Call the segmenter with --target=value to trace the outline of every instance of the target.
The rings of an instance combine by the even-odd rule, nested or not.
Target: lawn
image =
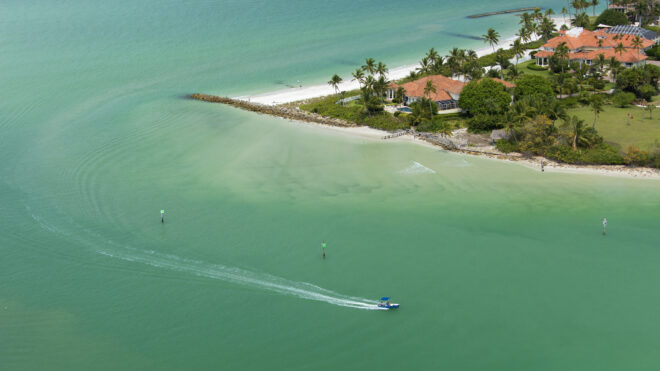
[[[649,112],[641,108],[636,107],[620,108],[610,106],[606,106],[600,115],[596,125],[596,129],[606,142],[617,144],[623,151],[630,145],[634,145],[644,150],[648,150],[652,149],[656,146],[660,146],[660,109],[656,109],[653,113],[653,119],[649,119]],[[586,125],[592,125],[594,118],[593,112],[587,107],[572,109],[567,112],[571,115],[575,115],[584,120]],[[630,125],[627,124],[628,119],[627,114],[632,114],[633,118],[630,121]]]
[[[536,64],[536,60],[532,58],[532,60],[524,62],[519,64],[518,68],[525,74],[542,76],[546,78],[550,76],[549,72],[547,70],[543,71],[538,71],[527,68],[527,66]]]

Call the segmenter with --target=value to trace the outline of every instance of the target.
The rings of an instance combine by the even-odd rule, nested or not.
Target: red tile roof
[[[564,31],[560,32],[560,36],[550,39],[547,43],[542,46],[545,48],[556,49],[563,41],[570,50],[576,50],[586,48],[615,48],[620,42],[627,48],[633,48],[633,41],[635,37],[633,35],[615,34],[610,34],[602,30],[595,31],[583,30],[576,36],[572,36]],[[647,48],[653,45],[653,41],[642,38],[643,49]]]
[[[417,98],[425,97],[424,90],[427,84],[427,81],[431,80],[436,90],[436,93],[431,93],[430,98],[434,101],[440,101],[454,99],[450,94],[459,95],[462,90],[467,83],[452,79],[442,75],[432,75],[410,82],[400,85],[400,86],[404,88],[406,96]],[[492,79],[509,88],[515,87],[515,84],[496,78]],[[399,85],[393,83],[388,87],[396,89]]]

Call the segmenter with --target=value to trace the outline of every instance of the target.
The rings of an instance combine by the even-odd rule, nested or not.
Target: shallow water
[[[0,14],[2,91],[0,129],[0,363],[9,369],[357,369],[388,366],[406,369],[650,369],[659,362],[655,350],[660,341],[655,309],[660,301],[657,291],[660,188],[657,181],[545,173],[514,165],[453,154],[419,146],[351,137],[330,130],[180,98],[193,91],[239,94],[269,90],[291,81],[317,82],[333,72],[350,71],[365,55],[381,58],[392,66],[410,62],[431,46],[443,49],[464,40],[445,35],[442,30],[478,35],[491,24],[502,31],[515,25],[513,15],[466,21],[465,15],[488,10],[481,1],[462,2],[460,9],[446,10],[448,2],[378,3],[340,1],[327,5],[304,2],[82,2],[8,1]],[[384,294],[403,304],[399,312],[373,311],[376,300]],[[327,259],[321,259],[320,242],[328,241]],[[607,235],[602,235],[600,219],[609,219]],[[160,223],[159,210],[166,209],[165,224]],[[505,8],[528,5],[516,0]]]

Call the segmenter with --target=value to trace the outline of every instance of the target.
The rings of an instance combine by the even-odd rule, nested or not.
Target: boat
[[[387,310],[392,309],[396,309],[400,307],[400,304],[390,303],[390,298],[388,297],[382,297],[378,306],[381,309]]]

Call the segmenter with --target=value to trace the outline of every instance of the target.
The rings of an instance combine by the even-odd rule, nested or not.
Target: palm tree
[[[534,20],[539,21],[542,19],[543,15],[543,14],[540,9],[540,8],[536,7],[538,8],[534,8],[533,12],[532,17]]]
[[[379,77],[374,83],[372,88],[374,91],[378,96],[378,97],[382,99],[388,87],[389,82],[387,80],[383,75],[380,75]]]
[[[591,0],[591,5],[593,9],[593,16],[595,16],[596,7],[600,4],[599,0]]]
[[[564,125],[569,128],[571,134],[573,138],[573,142],[572,146],[574,151],[577,151],[578,146],[578,142],[582,141],[584,133],[584,121],[579,119],[577,116],[571,116],[566,120]]]
[[[636,35],[632,41],[632,45],[636,50],[637,48],[638,62],[640,58],[640,50],[643,46],[643,42],[639,35]]]
[[[428,73],[431,67],[431,62],[429,58],[429,57],[424,56],[420,62],[420,67],[417,68],[417,71],[421,73]]]
[[[511,66],[507,69],[506,76],[509,80],[514,80],[522,75],[524,73],[516,66]]]
[[[357,81],[359,83],[359,87],[361,88],[364,77],[364,72],[362,69],[358,68],[352,73],[353,81]]]
[[[376,65],[375,71],[378,75],[382,77],[386,75],[388,72],[389,71],[386,65],[382,62],[378,62],[377,67]]]
[[[646,107],[646,109],[649,113],[651,121],[652,119],[652,114],[653,110],[657,107],[654,104],[650,103],[648,103]]]
[[[500,68],[500,76],[503,81],[504,78],[504,74],[503,76],[504,70],[508,67],[510,63],[508,58],[504,53],[503,49],[498,49],[495,59],[496,63]]]
[[[434,48],[430,48],[426,55],[426,56],[433,66],[434,66],[440,57],[436,50]]]
[[[617,53],[621,56],[626,50],[626,49],[622,43],[620,41],[619,43],[615,48],[615,53]]]
[[[592,95],[590,101],[590,107],[592,111],[594,114],[594,121],[591,128],[595,129],[595,125],[600,113],[602,112],[603,108],[603,98],[599,95]]]
[[[433,84],[432,80],[430,79],[429,79],[426,84],[425,88],[424,89],[424,96],[429,100],[430,110],[431,122],[433,119],[433,113],[432,104],[433,102],[430,97],[432,92],[433,93],[437,93],[437,90]]]
[[[516,35],[524,42],[529,42],[531,39],[531,34],[527,28],[523,26],[518,32]]]
[[[495,50],[494,46],[498,44],[500,35],[497,31],[492,28],[489,28],[486,34],[482,36],[484,40],[484,42],[489,44],[493,49],[493,53]]]
[[[374,86],[376,81],[373,76],[374,75],[368,75],[364,80],[363,84],[363,88],[367,89],[365,90],[373,91]]]
[[[584,12],[577,14],[573,20],[571,20],[571,24],[576,27],[581,27],[585,28],[589,26],[590,22],[589,16],[585,13]]]
[[[375,71],[375,67],[376,63],[374,59],[372,58],[367,58],[365,61],[365,65],[362,66],[362,69],[366,72],[371,75],[373,75]]]
[[[561,13],[563,16],[564,24],[566,21],[566,15],[570,13],[569,12],[566,7],[562,7],[561,12]]]
[[[616,80],[617,74],[618,72],[621,68],[621,64],[615,57],[611,57],[608,61],[608,69],[612,76],[613,80]]]
[[[565,42],[561,42],[557,47],[555,50],[555,54],[554,55],[558,58],[562,60],[568,58],[569,50]],[[564,65],[562,62],[562,75],[564,72]]]
[[[544,41],[547,41],[552,35],[552,34],[556,32],[556,26],[554,22],[550,19],[544,16],[541,22],[538,27],[541,35]]]
[[[330,80],[328,81],[328,85],[332,86],[335,91],[335,95],[339,93],[339,90],[338,85],[343,81],[341,77],[339,75],[335,74],[334,74]],[[344,103],[343,96],[341,101],[343,106],[345,102]]]
[[[525,52],[525,48],[520,38],[514,40],[511,51],[512,50],[516,59],[516,67],[518,64],[519,57],[520,57],[524,56]]]
[[[548,8],[544,13],[544,16],[547,17],[548,17],[555,14],[554,10],[552,8]]]
[[[328,81],[328,85],[332,86],[334,89],[336,94],[338,94],[339,88],[338,90],[338,86],[343,80],[339,75],[335,74],[334,74],[330,80]]]

